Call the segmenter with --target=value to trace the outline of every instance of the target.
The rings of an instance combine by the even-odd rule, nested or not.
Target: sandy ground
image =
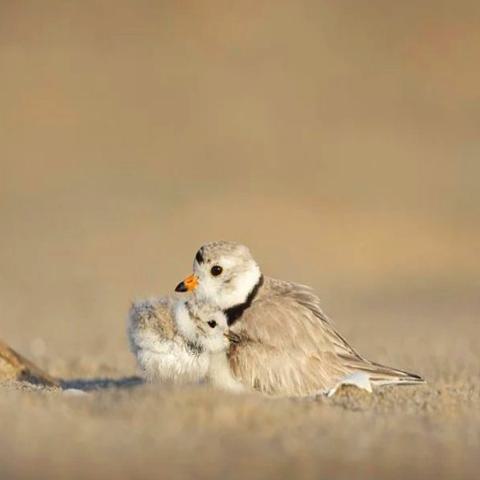
[[[72,373],[64,387],[85,389],[85,395],[33,388],[21,391],[18,384],[5,384],[0,391],[1,431],[0,478],[51,478],[57,476],[73,478],[146,478],[156,475],[171,478],[338,478],[477,478],[480,441],[480,378],[478,366],[478,303],[472,311],[444,305],[436,312],[434,321],[413,305],[408,312],[395,310],[393,304],[360,309],[359,301],[349,307],[359,311],[351,333],[359,347],[373,358],[420,372],[426,376],[429,384],[419,387],[386,388],[371,395],[353,389],[342,392],[335,398],[311,401],[286,399],[273,400],[246,395],[230,395],[199,386],[177,388],[166,385],[144,385],[118,364],[101,367],[96,356],[72,353],[72,365],[62,367]],[[381,322],[390,308],[391,325]],[[454,328],[440,328],[455,318]],[[51,358],[50,367],[55,368],[56,360]]]
[[[82,397],[11,384],[0,386],[0,478],[268,478],[478,478],[480,442],[479,344],[480,286],[480,165],[479,159],[480,11],[479,1],[386,1],[186,2],[137,0],[64,2],[0,0],[0,338],[69,386],[89,391]],[[301,401],[232,396],[199,387],[148,386],[137,382],[134,361],[126,346],[125,319],[131,300],[170,292],[190,271],[193,254],[204,241],[227,238],[248,244],[267,275],[313,285],[341,333],[367,358],[423,374],[427,386],[385,390],[368,397],[351,391],[331,400]]]

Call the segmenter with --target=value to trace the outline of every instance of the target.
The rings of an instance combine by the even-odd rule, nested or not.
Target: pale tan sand
[[[76,478],[98,478],[106,476],[121,478],[145,478],[158,474],[170,478],[190,476],[197,478],[240,478],[248,475],[254,478],[317,478],[324,476],[367,478],[475,478],[478,466],[477,453],[480,446],[480,389],[477,354],[473,341],[458,342],[444,329],[440,330],[418,310],[411,309],[409,322],[418,325],[417,336],[407,335],[392,345],[388,356],[382,344],[400,336],[404,328],[397,323],[384,330],[381,337],[370,339],[367,331],[354,336],[375,357],[415,368],[425,374],[429,382],[427,386],[388,388],[371,395],[351,389],[330,400],[305,401],[295,400],[272,400],[249,396],[229,395],[200,386],[179,388],[143,385],[124,373],[133,371],[113,361],[108,375],[97,363],[100,355],[78,354],[81,367],[73,363],[67,367],[77,379],[66,386],[86,389],[88,393],[82,396],[70,396],[55,390],[42,391],[37,387],[28,388],[10,384],[0,388],[1,435],[0,474],[1,478],[50,478],[56,474]],[[379,324],[385,313],[384,308],[360,310],[357,320],[366,326]],[[472,337],[478,327],[463,314],[457,312],[456,325],[465,337]],[[435,318],[443,323],[450,312],[443,310]],[[55,358],[48,363],[55,369]]]

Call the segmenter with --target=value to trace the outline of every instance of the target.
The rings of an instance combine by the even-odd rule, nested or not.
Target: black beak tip
[[[187,292],[187,288],[184,282],[182,281],[176,286],[175,291],[178,292]]]

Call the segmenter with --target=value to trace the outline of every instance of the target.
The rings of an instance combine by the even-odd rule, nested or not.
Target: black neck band
[[[235,305],[223,311],[227,318],[227,323],[229,327],[238,320],[242,315],[245,310],[250,307],[264,281],[263,275],[261,275],[258,281],[248,295],[245,302]]]

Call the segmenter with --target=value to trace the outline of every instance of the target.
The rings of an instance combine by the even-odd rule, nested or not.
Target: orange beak
[[[175,289],[176,292],[185,292],[194,290],[198,285],[198,280],[196,276],[192,274],[192,275],[189,276],[184,280],[177,285]]]

